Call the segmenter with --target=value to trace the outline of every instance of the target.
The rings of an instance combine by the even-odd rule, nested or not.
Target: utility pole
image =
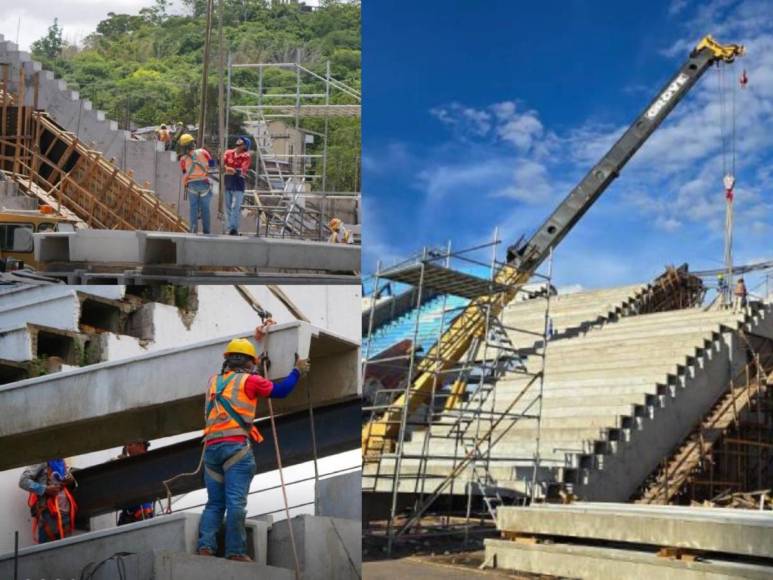
[[[224,170],[223,163],[225,148],[225,134],[224,111],[225,100],[224,89],[224,79],[225,57],[224,43],[223,20],[224,0],[218,0],[218,18],[219,36],[218,40],[219,52],[219,75],[218,98],[218,166],[219,170],[218,175],[219,182],[218,207],[218,213],[225,231],[224,208]]]
[[[199,122],[197,139],[199,146],[204,147],[205,143],[205,133],[207,105],[208,68],[209,68],[212,20],[213,4],[214,0],[207,0],[207,11],[203,65],[201,91],[201,98]]]

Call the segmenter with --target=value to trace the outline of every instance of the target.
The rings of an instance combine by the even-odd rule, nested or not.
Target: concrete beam
[[[525,508],[502,507],[497,510],[497,529],[503,531],[633,543],[677,547],[747,556],[770,557],[770,547],[773,543],[773,518],[769,513],[747,510],[667,506],[645,506],[626,504],[581,503],[567,506],[542,505]]]
[[[242,267],[266,271],[356,272],[360,270],[360,246],[301,240],[153,232],[101,230],[82,230],[77,232],[34,234],[35,258],[50,269],[56,265],[67,263],[98,265],[112,265],[162,266],[202,268],[227,268]]]
[[[241,566],[251,570],[252,577],[291,579],[293,574],[289,571],[267,566],[267,541],[268,525],[265,521],[247,520],[247,551],[257,561],[253,566],[231,563],[221,559],[210,558],[213,567],[207,568],[209,576],[194,573],[186,574],[159,575],[159,570],[168,571],[170,566],[164,560],[167,554],[178,554],[183,558],[192,558],[205,567],[207,558],[199,558],[192,555],[195,551],[200,516],[196,514],[178,513],[120,527],[72,536],[63,540],[21,549],[18,560],[18,577],[39,579],[46,578],[81,578],[83,569],[90,563],[96,564],[120,552],[126,552],[124,563],[126,570],[125,577],[138,580],[191,580],[205,578],[243,578],[228,574],[231,566]],[[0,555],[0,577],[13,578],[14,554]],[[99,578],[119,578],[115,564],[111,562],[106,564]]]
[[[204,394],[209,377],[219,371],[227,339],[218,338],[190,345],[13,383],[0,387],[0,409],[26,409],[25,413],[11,413],[0,424],[0,447],[9,451],[0,458],[0,471],[59,456],[69,456],[120,445],[134,437],[151,439],[202,429]],[[270,378],[285,377],[291,370],[294,354],[313,359],[311,372],[288,398],[274,400],[274,410],[278,415],[308,408],[307,393],[314,405],[329,404],[358,395],[359,345],[301,321],[274,326],[268,337],[268,352],[272,362]],[[256,417],[267,417],[267,405],[260,403]],[[251,331],[238,334],[250,338]]]
[[[653,551],[628,550],[615,548],[560,544],[529,544],[497,539],[485,539],[485,560],[497,570],[516,570],[521,573],[528,573],[556,577],[589,580],[627,578],[642,578],[662,580],[716,580],[734,578],[760,580],[769,579],[773,574],[773,567],[703,558],[697,561],[680,560],[660,557]]]

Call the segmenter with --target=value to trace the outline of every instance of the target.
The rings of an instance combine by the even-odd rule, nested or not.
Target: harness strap
[[[223,467],[224,472],[227,471],[234,465],[240,461],[250,453],[252,452],[251,446],[248,444],[238,451],[227,460],[224,462]]]
[[[206,472],[211,478],[220,483],[224,483],[224,476],[205,465],[205,470]]]
[[[205,469],[207,473],[211,478],[220,483],[224,483],[224,473],[245,457],[252,452],[251,446],[248,444],[235,453],[224,462],[222,467],[224,472],[222,475],[218,472],[205,465]]]
[[[224,384],[221,389],[222,380],[221,382],[222,376],[218,376],[217,381],[218,381],[215,395],[213,399],[217,400],[226,412],[245,432],[252,439],[259,443],[261,443],[264,439],[256,427],[243,419],[243,417],[236,412],[228,401],[222,397],[222,392],[226,386]],[[237,375],[235,374],[228,378],[232,379]],[[214,404],[212,400],[210,400],[210,404]],[[209,405],[207,409],[211,409]],[[208,410],[207,417],[209,414]]]

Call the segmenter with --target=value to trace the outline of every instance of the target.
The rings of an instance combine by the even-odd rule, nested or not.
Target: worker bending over
[[[342,220],[338,218],[332,218],[329,223],[328,226],[332,233],[328,238],[328,242],[333,243],[353,244],[354,242],[351,231],[344,227]]]
[[[225,191],[224,204],[227,220],[228,234],[233,235],[238,235],[239,222],[241,207],[245,191],[245,179],[251,164],[251,156],[249,150],[252,142],[244,136],[236,140],[236,148],[225,151],[223,162],[225,174]]]
[[[199,215],[202,223],[203,234],[210,234],[210,203],[213,196],[209,180],[209,168],[214,166],[214,161],[207,150],[203,148],[196,148],[195,139],[188,133],[181,135],[178,142],[181,148],[180,168],[183,174],[183,185],[187,194],[190,207],[190,233],[197,233]]]
[[[296,357],[295,368],[283,381],[273,382],[255,373],[258,358],[255,347],[248,339],[234,339],[228,344],[224,354],[225,360],[220,374],[210,377],[205,406],[204,453],[205,472],[204,476],[208,499],[200,521],[197,554],[212,557],[217,551],[216,537],[225,515],[225,555],[229,560],[252,561],[246,553],[246,536],[245,525],[247,496],[256,468],[251,441],[259,443],[264,439],[253,424],[259,397],[284,398],[293,390],[303,372],[308,371],[308,362]],[[263,340],[268,324],[256,329],[256,340]]]
[[[64,459],[54,459],[43,463],[36,464],[26,468],[20,476],[19,487],[29,493],[28,504],[32,518],[33,540],[40,544],[68,537],[73,533],[77,507],[69,489],[75,485],[75,481]]]
[[[123,508],[119,513],[117,524],[119,526],[151,519],[155,516],[154,502],[150,501]],[[122,452],[116,459],[120,459],[146,454],[150,446],[150,442],[144,439],[140,439],[128,443],[123,447]]]

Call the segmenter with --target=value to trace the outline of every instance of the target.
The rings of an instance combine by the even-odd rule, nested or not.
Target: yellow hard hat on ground
[[[181,146],[185,146],[193,142],[194,140],[193,136],[187,133],[181,135],[178,141],[178,142]]]
[[[257,353],[253,344],[248,340],[244,338],[236,338],[229,342],[224,353],[224,357],[230,354],[242,354],[251,357],[255,362],[257,359]]]

